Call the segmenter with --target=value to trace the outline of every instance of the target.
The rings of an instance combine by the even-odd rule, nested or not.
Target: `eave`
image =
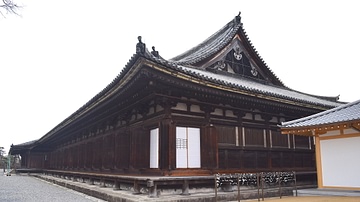
[[[158,71],[173,77],[177,78],[196,84],[200,85],[204,87],[207,87],[219,90],[242,95],[247,96],[254,98],[258,98],[269,101],[274,102],[296,106],[314,109],[321,110],[321,111],[326,110],[332,107],[324,106],[296,101],[268,95],[251,91],[249,90],[242,89],[237,86],[233,86],[225,85],[221,81],[215,82],[210,78],[203,77],[202,75],[198,75],[198,77],[192,76],[182,71],[181,67],[177,66],[170,67],[172,66],[163,66],[158,64],[157,61],[146,60],[144,64]]]
[[[83,106],[78,110],[67,118],[38,140],[37,143],[40,144],[46,141],[74,121],[79,119],[92,110],[96,107],[100,105],[113,95],[120,89],[124,87],[134,76],[141,69],[144,58],[137,54],[131,58],[129,62],[118,76],[106,87],[92,99]]]
[[[339,122],[320,125],[305,126],[299,127],[281,127],[281,133],[284,134],[291,134],[302,135],[313,136],[321,134],[324,134],[330,131],[340,130],[351,129],[351,128],[360,131],[360,120],[355,120],[353,121]]]

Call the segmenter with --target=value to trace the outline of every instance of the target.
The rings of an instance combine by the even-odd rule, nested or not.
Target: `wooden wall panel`
[[[217,136],[218,138],[217,128],[210,126],[205,126],[201,131],[200,142],[201,140],[201,167],[204,168],[216,168],[218,167],[217,158],[218,160],[217,153],[217,141],[218,143]]]
[[[271,152],[271,163],[272,163],[271,167],[274,169],[278,169],[282,167],[282,153],[280,152]]]
[[[280,133],[280,131],[271,131],[272,145],[274,147],[281,147],[288,148],[288,136]]]
[[[141,128],[137,128],[139,129],[134,130],[131,135],[131,154],[130,164],[133,168],[138,169],[145,168],[149,168],[150,164],[150,158],[149,154],[150,148],[149,141],[150,143],[150,131],[145,130]]]
[[[218,151],[219,165],[217,166],[221,169],[224,169],[228,167],[227,158],[228,160],[227,154],[227,150],[222,150],[222,149]]]
[[[291,151],[287,151],[289,152],[283,152],[283,166],[287,168],[292,168],[293,166],[294,157],[293,156],[293,152]]]
[[[102,137],[93,140],[93,169],[98,170],[100,170],[102,166],[102,160],[103,154],[102,150],[103,146],[103,141]]]
[[[240,154],[238,150],[229,150],[228,152],[227,159],[228,163],[227,164],[227,168],[240,168],[241,164],[241,158]]]
[[[260,169],[264,168],[268,168],[269,166],[268,153],[265,151],[258,151],[257,154],[257,168],[261,168]]]
[[[264,147],[264,136],[263,129],[251,128],[245,128],[245,146],[257,146]]]
[[[227,126],[217,125],[215,126],[218,133],[218,142],[220,143],[232,145],[236,145],[236,134],[235,129],[237,129],[233,126]]]
[[[309,137],[307,136],[301,136],[297,135],[293,138],[295,138],[295,148],[309,148]]]
[[[80,148],[79,159],[79,169],[84,169],[85,165],[85,161],[87,157],[86,154],[86,145],[87,144],[83,143],[78,147],[80,147],[79,150]]]
[[[114,157],[115,143],[114,139],[115,139],[113,134],[112,134],[105,137],[104,138],[104,143],[103,148],[104,152],[103,161],[103,165],[104,169],[113,169],[114,165]]]
[[[129,162],[130,156],[130,137],[129,133],[121,132],[116,135],[116,143],[115,147],[116,147],[115,151],[116,153],[116,157],[115,162],[116,168],[121,169],[125,169],[129,168],[129,166],[130,160]]]
[[[255,169],[256,167],[256,152],[252,151],[244,151],[243,156],[243,158],[244,168],[251,169]]]
[[[91,169],[92,168],[93,158],[94,158],[93,153],[94,155],[93,148],[93,142],[91,141],[87,143],[86,146],[86,167],[87,169]]]

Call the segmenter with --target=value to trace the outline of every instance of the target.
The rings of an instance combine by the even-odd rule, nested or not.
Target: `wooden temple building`
[[[336,97],[325,97],[306,94],[287,87],[268,67],[251,43],[242,25],[240,14],[215,33],[198,45],[171,59],[164,59],[154,47],[150,51],[139,36],[136,48],[136,52],[115,79],[93,98],[39,139],[27,143],[11,146],[10,153],[21,155],[23,168],[28,168],[69,172],[98,173],[120,175],[153,176],[209,176],[215,173],[252,172],[267,171],[296,171],[316,175],[315,153],[313,138],[306,136],[282,135],[278,126],[282,122],[307,116],[342,105]]]

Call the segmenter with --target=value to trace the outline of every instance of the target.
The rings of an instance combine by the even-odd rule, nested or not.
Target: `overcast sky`
[[[335,1],[281,1],[277,0],[249,1],[236,0],[232,1],[163,1],[75,0],[64,0],[60,1],[48,0],[14,0],[25,7],[20,11],[21,17],[7,15],[5,19],[0,17],[0,88],[1,92],[0,107],[0,146],[4,146],[7,152],[12,143],[18,144],[40,138],[83,105],[111,82],[126,64],[135,51],[137,36],[141,35],[148,48],[154,45],[162,57],[169,59],[187,50],[200,43],[235,17],[241,11],[242,22],[251,41],[269,67],[289,88],[312,94],[328,96],[340,96],[340,100],[349,102],[360,99],[358,79],[359,75],[360,19],[358,1],[341,0]]]

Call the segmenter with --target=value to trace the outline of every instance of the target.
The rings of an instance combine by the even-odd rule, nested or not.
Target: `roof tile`
[[[287,122],[282,123],[281,127],[284,128],[305,127],[310,126],[329,124],[345,122],[349,121],[360,120],[360,100],[355,101],[344,105],[342,105],[332,109],[306,117]]]

